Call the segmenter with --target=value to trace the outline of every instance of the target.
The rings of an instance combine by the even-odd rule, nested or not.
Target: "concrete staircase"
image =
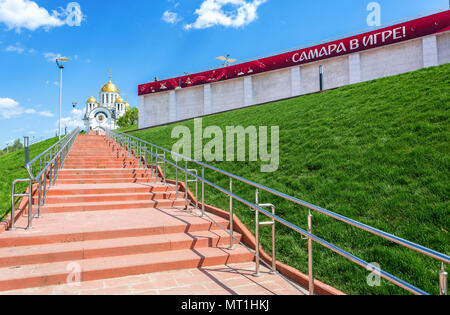
[[[177,199],[175,186],[164,184],[147,170],[137,168],[136,161],[128,157],[127,153],[119,149],[104,136],[94,135],[79,135],[54,185],[47,194],[47,205],[42,208],[43,218],[34,220],[32,230],[17,229],[0,234],[0,291],[64,284],[78,271],[82,281],[88,281],[180,269],[220,265],[253,261],[253,255],[240,245],[230,252],[227,248],[230,240],[229,235],[209,219],[202,217],[197,209],[184,209],[184,193],[180,192]],[[229,223],[222,218],[211,215],[216,222],[227,228]],[[26,218],[22,218],[16,226],[25,226]],[[32,203],[37,204],[37,196]]]

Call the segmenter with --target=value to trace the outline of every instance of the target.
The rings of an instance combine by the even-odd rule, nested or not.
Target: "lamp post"
[[[59,112],[59,130],[58,137],[59,135],[59,140],[61,140],[61,122],[62,98],[62,75],[64,67],[63,62],[70,61],[72,61],[69,59],[60,57],[56,59],[56,63],[58,67],[60,70],[60,85],[59,83],[60,89],[60,93]]]
[[[323,67],[321,64],[319,67],[319,80],[320,90],[322,93],[323,89]]]
[[[229,58],[230,56],[230,54],[225,55],[227,56],[220,56],[215,59],[217,59],[222,61],[225,63],[221,66],[229,66],[233,63],[237,61],[235,60],[237,59]]]

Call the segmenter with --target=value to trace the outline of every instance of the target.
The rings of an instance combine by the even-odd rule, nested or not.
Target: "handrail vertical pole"
[[[312,239],[308,237],[308,256],[309,276],[309,295],[314,295],[314,285],[313,264],[313,248]],[[308,220],[308,232],[312,234],[312,215],[310,210],[309,209]]]
[[[49,181],[49,187],[53,186],[52,185],[52,181],[53,169],[53,164],[55,163],[51,162],[50,165]]]
[[[261,276],[260,269],[260,252],[259,233],[259,212],[256,208],[255,211],[255,236],[256,242],[255,246],[256,258],[255,273],[253,274],[256,278]],[[259,192],[257,188],[255,196],[256,201],[255,205],[259,203]]]
[[[12,184],[11,205],[11,226],[9,230],[14,230],[14,223],[15,203],[15,182],[14,180]]]
[[[444,263],[442,263],[441,270],[439,274],[440,290],[440,295],[447,295],[448,293],[448,285],[447,280],[448,274],[445,270]]]
[[[42,199],[41,201],[42,185],[42,174],[39,179],[39,183],[38,198],[38,218],[41,218],[41,205]]]
[[[166,184],[166,154],[164,151],[163,155],[164,153],[164,162],[163,160],[164,164],[163,166],[164,168],[163,172],[164,176],[164,184]]]
[[[202,179],[202,188],[201,186],[202,192],[202,218],[205,214],[205,197],[204,199],[205,192],[204,187],[205,189],[204,185],[204,181]],[[202,169],[202,178],[205,179],[205,170],[203,166]]]
[[[195,182],[195,194],[196,202],[196,206],[197,210],[199,208],[198,205],[198,180],[196,177]],[[198,175],[197,171],[196,174]]]
[[[230,245],[229,250],[231,250],[235,249],[234,242],[234,220],[233,215],[234,217],[233,210],[233,198],[231,194],[230,193],[229,199],[230,221]],[[231,177],[230,179],[230,191],[232,194],[233,190],[233,181]]]
[[[189,209],[188,208],[188,177],[187,170],[188,166],[188,162],[186,159],[185,164],[185,195],[185,210]]]
[[[272,269],[271,273],[274,274],[276,274],[276,244],[275,240],[276,236],[275,232],[276,232],[275,228],[276,226],[276,222],[277,221],[273,220],[272,229]],[[272,214],[275,215],[275,208],[276,207],[272,206]]]
[[[158,175],[158,160],[159,156],[158,154],[158,150],[156,147],[155,162],[155,184],[157,183]]]
[[[179,190],[178,174],[178,156],[175,160],[176,164],[175,171],[176,169],[176,197],[178,200]]]
[[[151,179],[153,179],[154,174],[153,159],[153,145],[151,148],[150,160],[151,170]]]
[[[30,179],[29,185],[28,202],[28,225],[26,229],[32,229],[32,182]]]

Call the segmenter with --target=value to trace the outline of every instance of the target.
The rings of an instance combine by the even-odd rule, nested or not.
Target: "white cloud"
[[[24,110],[20,107],[18,102],[10,98],[0,98],[0,118],[7,119],[19,115]]]
[[[69,129],[73,129],[77,127],[83,128],[84,127],[84,123],[82,119],[84,111],[74,108],[71,113],[71,117],[63,117],[61,120],[61,128],[65,128],[66,127]],[[59,119],[56,123],[56,126],[59,126]]]
[[[163,13],[162,20],[166,22],[167,23],[171,24],[175,24],[180,21],[180,19],[177,13],[173,12],[171,12],[168,10]]]
[[[5,49],[6,52],[17,52],[18,54],[22,54],[24,52],[25,48],[20,45],[22,44],[17,43],[14,45],[10,45],[6,48]]]
[[[36,110],[32,108],[24,108],[20,106],[18,102],[10,98],[0,98],[0,119],[8,119],[26,114],[36,114],[45,117],[53,117],[53,114],[47,111],[43,111],[39,112]]]
[[[202,29],[220,25],[227,27],[241,27],[249,24],[258,18],[257,11],[258,7],[268,0],[254,0],[250,1],[242,0],[204,0],[200,7],[194,13],[199,16],[194,23],[185,25],[185,29]]]
[[[79,7],[74,8],[69,2],[67,9],[54,10],[50,13],[44,8],[39,6],[35,1],[27,0],[0,0],[0,23],[4,23],[8,28],[9,30],[14,29],[19,32],[23,27],[32,31],[42,27],[47,30],[53,27],[57,27],[65,25],[74,26],[79,26],[84,17]]]
[[[38,113],[40,114],[38,115],[45,117],[53,117],[54,115],[54,114],[48,111],[43,111]]]

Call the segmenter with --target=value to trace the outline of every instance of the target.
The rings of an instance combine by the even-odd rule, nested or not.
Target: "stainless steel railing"
[[[205,183],[230,197],[230,219],[233,213],[233,199],[253,209],[258,213],[266,216],[297,232],[308,239],[309,294],[314,294],[313,257],[313,241],[325,247],[351,261],[369,270],[390,282],[416,295],[428,295],[428,293],[397,277],[381,269],[373,269],[373,265],[323,239],[312,234],[312,219],[311,210],[315,211],[400,245],[433,258],[442,262],[442,267],[439,273],[439,285],[441,294],[447,294],[447,275],[443,265],[450,263],[450,256],[433,250],[364,224],[301,200],[238,176],[174,152],[127,134],[115,131],[107,130],[106,135],[115,142],[126,148],[131,142],[135,148],[140,148],[139,152],[143,153],[146,161],[148,156],[151,155],[151,167],[153,172],[153,157],[157,163],[160,159],[166,165],[172,165],[176,170],[178,187],[178,170],[185,173],[185,186],[187,191],[188,185],[187,176],[193,177],[202,183],[202,212],[205,216],[204,187]],[[283,219],[272,212],[266,210],[259,204],[259,200],[253,203],[233,193],[232,188],[233,179],[254,187],[257,191],[265,191],[309,209],[308,220],[308,230],[303,229]],[[206,179],[204,173],[205,167],[230,178],[230,190],[221,187]],[[188,170],[188,161],[202,167],[202,177]],[[154,153],[154,148],[156,152],[162,151],[174,157],[175,163]],[[257,261],[267,264],[261,258],[259,254],[259,235],[256,235],[258,244],[255,253]],[[233,227],[231,222],[229,233],[235,241]],[[185,160],[185,168],[178,166],[178,160]],[[259,230],[259,220],[256,219],[255,231]],[[138,150],[135,150],[135,158],[140,160],[141,156],[137,155]],[[269,266],[273,272],[277,272],[275,266]],[[275,236],[273,232],[272,244],[275,244]]]
[[[26,229],[32,229],[32,222],[35,217],[40,218],[41,216],[41,208],[46,202],[47,193],[50,187],[55,184],[60,169],[62,168],[72,146],[76,138],[80,131],[77,127],[72,133],[66,136],[25,165],[29,175],[29,179],[18,179],[13,182],[12,186],[11,205],[11,230],[15,228],[14,216],[15,210],[15,197],[28,197],[28,211],[27,215],[28,219],[28,223]],[[28,194],[16,194],[16,182],[29,182],[29,190]],[[33,194],[32,190],[33,184],[38,184],[37,192],[38,194],[38,203],[36,208],[33,213],[32,205],[33,201]],[[36,168],[36,175],[33,174],[33,168]]]

